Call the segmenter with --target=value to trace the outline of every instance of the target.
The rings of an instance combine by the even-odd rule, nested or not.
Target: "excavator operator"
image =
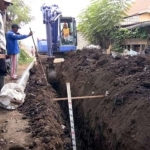
[[[70,34],[70,29],[68,28],[67,23],[64,23],[62,31],[62,35],[64,40],[67,40]]]
[[[62,43],[65,44],[72,44],[73,43],[73,39],[72,32],[71,34],[69,27],[68,29],[67,23],[65,23],[63,24],[62,35]]]

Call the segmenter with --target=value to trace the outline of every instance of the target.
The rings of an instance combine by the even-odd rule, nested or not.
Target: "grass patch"
[[[24,51],[26,50],[21,49],[20,52],[19,61],[19,65],[31,63],[31,62],[35,59],[31,57]]]

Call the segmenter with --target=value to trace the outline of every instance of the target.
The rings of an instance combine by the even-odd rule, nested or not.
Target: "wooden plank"
[[[72,100],[83,99],[92,99],[95,98],[93,99],[98,98],[104,98],[106,96],[104,95],[96,95],[94,96],[83,96],[75,97],[71,97]],[[67,96],[66,98],[53,98],[52,100],[56,101],[67,100],[68,100]]]
[[[126,39],[121,43],[124,45],[144,45],[148,43],[150,41],[146,39],[145,39],[131,38],[133,39]]]

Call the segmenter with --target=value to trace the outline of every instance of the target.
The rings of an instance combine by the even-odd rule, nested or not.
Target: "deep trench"
[[[83,114],[85,113],[81,111],[83,110],[82,109],[80,105],[75,102],[79,100],[74,100],[73,102],[72,100],[73,108],[74,122],[75,126],[77,150],[106,150],[103,145],[103,141],[104,139],[101,131],[102,129],[103,128],[99,127],[99,132],[100,134],[96,136],[99,136],[99,141],[95,141],[94,134],[95,130],[91,129],[89,125],[89,118],[85,118]],[[52,85],[55,90],[60,98],[68,97],[67,96],[66,84],[65,82],[60,79],[62,78],[58,79],[58,83],[53,85]],[[58,101],[58,105],[59,104],[61,109],[63,113],[63,118],[68,126],[69,127],[69,131],[71,131],[69,117],[69,113],[68,104],[67,100],[62,100],[64,101]],[[70,92],[73,93],[73,91]],[[99,142],[98,143],[98,144],[95,143]],[[71,139],[71,136],[70,137]]]

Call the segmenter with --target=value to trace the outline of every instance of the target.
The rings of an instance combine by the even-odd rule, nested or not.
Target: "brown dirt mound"
[[[75,119],[76,126],[77,130],[77,141],[79,149],[98,150],[150,150],[150,119],[149,115],[150,111],[150,95],[149,97],[150,89],[150,58],[147,56],[121,57],[113,58],[109,55],[104,55],[98,50],[82,50],[84,51],[70,52],[64,63],[56,67],[59,73],[60,85],[61,88],[65,87],[64,84],[68,80],[71,84],[72,96],[82,96],[94,94],[94,95],[105,94],[106,90],[109,92],[109,96],[101,99],[79,100],[74,101]],[[65,88],[61,89],[64,93]]]
[[[69,132],[67,128],[63,129],[62,126],[63,125],[67,126],[65,122],[63,121],[62,116],[63,115],[59,106],[58,103],[53,102],[52,99],[56,94],[54,90],[50,85],[48,86],[43,82],[45,81],[41,78],[42,76],[42,72],[39,68],[39,64],[36,64],[30,71],[30,76],[26,91],[27,94],[25,103],[18,110],[27,116],[23,119],[29,119],[29,123],[30,127],[26,129],[26,132],[31,132],[33,141],[29,148],[35,150],[67,150],[71,149],[71,142],[69,136]]]

